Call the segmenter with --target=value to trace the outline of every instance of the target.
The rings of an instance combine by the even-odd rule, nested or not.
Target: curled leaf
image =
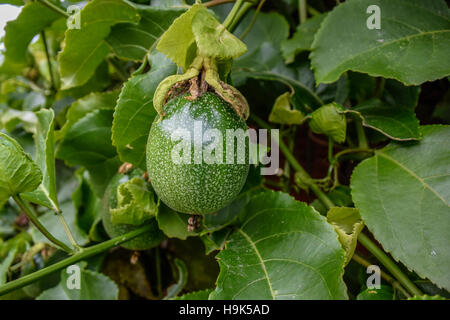
[[[123,224],[140,225],[149,219],[156,216],[158,210],[159,202],[155,201],[154,193],[148,189],[145,181],[139,177],[136,177],[120,185],[117,189],[117,208],[110,208],[111,218],[111,222],[115,224]]]
[[[275,123],[292,125],[293,124],[298,124],[298,125],[302,124],[305,119],[305,117],[301,111],[292,108],[290,99],[291,95],[288,91],[278,97],[275,102],[273,106],[272,110],[269,116],[269,121]]]
[[[324,134],[328,136],[338,143],[344,142],[346,137],[346,121],[344,109],[336,103],[332,103],[323,106],[311,113],[311,119],[309,123],[311,130],[316,133],[320,134]]]
[[[364,224],[359,213],[358,209],[354,208],[346,207],[334,207],[329,210],[327,214],[327,218],[328,222],[332,224],[334,228],[338,235],[339,240],[346,253],[346,264],[350,261],[356,247],[357,241],[357,237],[364,227]]]
[[[9,197],[16,194],[35,190],[40,184],[42,180],[42,174],[40,169],[37,164],[35,164],[29,155],[25,153],[21,146],[13,139],[7,135],[0,132],[0,208],[7,201]]]

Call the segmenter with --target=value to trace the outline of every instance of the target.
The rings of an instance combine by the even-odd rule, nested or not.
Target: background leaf
[[[331,226],[315,210],[283,193],[267,191],[251,199],[241,212],[242,225],[230,236],[225,248],[217,257],[221,268],[216,290],[210,294],[210,299],[347,299],[345,286],[342,280],[344,257],[343,251]]]
[[[90,112],[99,109],[113,109],[116,103],[120,91],[114,90],[116,91],[100,92],[102,93],[95,92],[81,98],[75,101],[69,108],[66,115],[66,120],[63,126],[60,130],[56,132],[56,136],[57,140],[63,138],[71,126]]]
[[[310,51],[314,38],[315,33],[317,32],[322,22],[326,16],[326,14],[320,14],[309,19],[305,22],[298,25],[296,31],[290,39],[284,40],[281,44],[281,50],[286,63],[292,63],[294,60],[296,55],[304,51]]]
[[[80,12],[80,17],[81,29],[67,29],[65,36],[65,45],[63,50],[58,56],[59,67],[62,83],[62,89],[66,89],[81,85],[88,81],[98,66],[111,50],[105,40],[109,33],[112,25],[119,23],[123,23],[130,22],[137,23],[140,18],[135,9],[130,3],[120,0],[92,0]]]
[[[336,81],[343,72],[349,70],[368,73],[369,75],[395,79],[409,85],[417,84],[441,78],[450,74],[450,61],[447,57],[450,44],[450,16],[447,4],[442,0],[431,0],[427,1],[417,0],[352,0],[338,5],[325,19],[315,37],[311,59],[317,83],[328,83]],[[367,29],[366,22],[370,15],[365,12],[370,5],[378,5],[381,11],[381,29]],[[429,57],[425,61],[422,57]]]
[[[114,119],[112,129],[112,140],[122,161],[129,162],[138,167],[145,169],[145,151],[147,140],[151,125],[157,113],[153,106],[153,95],[159,83],[168,76],[176,72],[176,66],[161,53],[155,51],[150,55],[150,60],[152,67],[148,73],[131,77],[125,84],[120,94],[114,114]]]
[[[35,139],[36,152],[35,161],[40,168],[43,175],[43,180],[37,190],[23,194],[23,198],[35,203],[51,208],[56,211],[60,210],[57,197],[55,170],[55,155],[54,132],[54,111],[51,109],[42,109],[38,112],[36,112],[37,120]]]
[[[4,42],[6,50],[5,55],[5,63],[11,63],[26,64],[26,55],[29,43],[31,42],[34,36],[44,29],[52,24],[57,19],[61,18],[61,15],[46,7],[42,4],[38,2],[30,2],[25,5],[16,20],[8,22],[5,28],[5,37]]]
[[[368,100],[351,109],[351,113],[355,112],[361,119],[364,126],[371,128],[380,132],[389,138],[395,140],[403,141],[408,140],[416,140],[420,138],[419,122],[412,109],[399,106],[389,106],[379,100],[373,100]]]
[[[57,158],[64,160],[69,166],[80,165],[86,167],[90,173],[96,193],[101,196],[108,183],[110,178],[116,173],[120,163],[117,153],[111,142],[111,127],[113,116],[113,110],[103,109],[98,109],[89,113],[75,123],[68,131],[64,139],[60,144],[57,151]]]
[[[132,23],[118,24],[113,26],[110,34],[106,40],[109,45],[111,45],[113,52],[120,57],[135,60],[142,60],[147,53],[150,52],[165,30],[169,28],[175,18],[181,14],[186,10],[179,8],[159,8],[136,5],[137,11],[141,18],[137,25]]]
[[[392,143],[383,149],[376,151],[374,156],[365,160],[357,166],[352,175],[351,183],[353,199],[365,223],[386,251],[390,252],[394,258],[401,261],[409,268],[417,272],[420,276],[428,278],[439,286],[450,290],[450,279],[447,274],[450,267],[450,254],[448,247],[450,236],[448,229],[450,222],[449,208],[450,192],[450,168],[449,164],[450,154],[450,126],[422,126],[423,139],[418,143],[410,143],[403,145]]]

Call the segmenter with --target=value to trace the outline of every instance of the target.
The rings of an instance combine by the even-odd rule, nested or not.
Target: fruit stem
[[[61,261],[20,278],[9,282],[0,287],[0,296],[28,285],[38,280],[47,275],[62,269],[77,262],[95,255],[128,241],[146,232],[150,232],[151,225],[147,224],[139,228],[130,232],[84,249],[84,250],[73,255]]]
[[[412,295],[416,295],[419,296],[424,294],[421,291],[400,269],[371,239],[361,232],[358,237],[358,241],[370,252],[383,264],[386,268]]]
[[[53,236],[41,223],[31,207],[25,200],[23,200],[19,194],[13,196],[13,199],[27,216],[29,219],[36,227],[47,239],[60,248],[70,254],[74,251],[65,244]]]

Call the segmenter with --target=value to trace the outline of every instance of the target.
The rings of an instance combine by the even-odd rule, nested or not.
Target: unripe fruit
[[[111,180],[106,189],[102,202],[102,220],[104,228],[109,237],[113,238],[134,230],[142,226],[139,226],[124,224],[112,224],[111,219],[110,208],[117,208],[117,189],[121,184],[126,182],[135,177],[141,177],[144,171],[137,169],[133,169],[129,174],[116,174]],[[164,235],[159,229],[156,219],[152,218],[151,220],[144,222],[151,225],[151,230],[148,232],[126,242],[121,245],[123,247],[132,250],[146,250],[154,247],[160,243],[164,239]]]
[[[188,100],[186,95],[181,95],[169,101],[164,107],[164,116],[155,118],[150,131],[147,146],[146,160],[148,173],[153,187],[160,199],[167,205],[176,211],[189,214],[206,214],[215,212],[222,208],[235,198],[245,183],[249,168],[248,153],[248,138],[244,142],[244,154],[239,150],[237,141],[232,140],[233,148],[227,148],[227,130],[234,132],[239,129],[246,134],[247,126],[244,120],[238,116],[232,107],[215,93],[206,92],[194,100]],[[216,137],[204,136],[212,129],[221,136],[222,149],[218,148],[211,152],[212,145],[217,145]],[[180,148],[180,143],[187,142],[181,138],[183,132],[188,134],[190,145],[190,152],[183,152],[189,149]],[[178,154],[184,159],[189,159],[189,163],[174,161],[174,151],[183,150]],[[244,163],[237,161],[238,156],[243,157]],[[207,154],[213,155],[207,161]],[[227,151],[228,157],[232,162],[227,161]]]

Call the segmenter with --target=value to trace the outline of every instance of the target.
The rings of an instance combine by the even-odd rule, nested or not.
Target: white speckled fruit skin
[[[192,160],[194,151],[194,144],[203,142],[198,137],[194,137],[194,121],[202,121],[203,134],[209,128],[218,129],[225,138],[227,129],[240,129],[247,130],[247,126],[244,120],[239,117],[229,104],[213,93],[207,92],[194,101],[185,100],[185,95],[174,98],[166,104],[164,110],[166,114],[162,119],[156,118],[152,125],[148,138],[146,160],[148,172],[152,186],[162,201],[168,206],[176,211],[188,214],[206,214],[215,212],[224,207],[236,197],[242,188],[246,180],[249,168],[248,160],[243,164],[208,164],[204,162],[200,164],[177,164],[172,161],[171,150],[180,140],[171,141],[171,133],[179,127],[191,131]],[[224,140],[223,147],[225,160],[226,144]],[[246,152],[248,155],[248,143],[246,143]]]

